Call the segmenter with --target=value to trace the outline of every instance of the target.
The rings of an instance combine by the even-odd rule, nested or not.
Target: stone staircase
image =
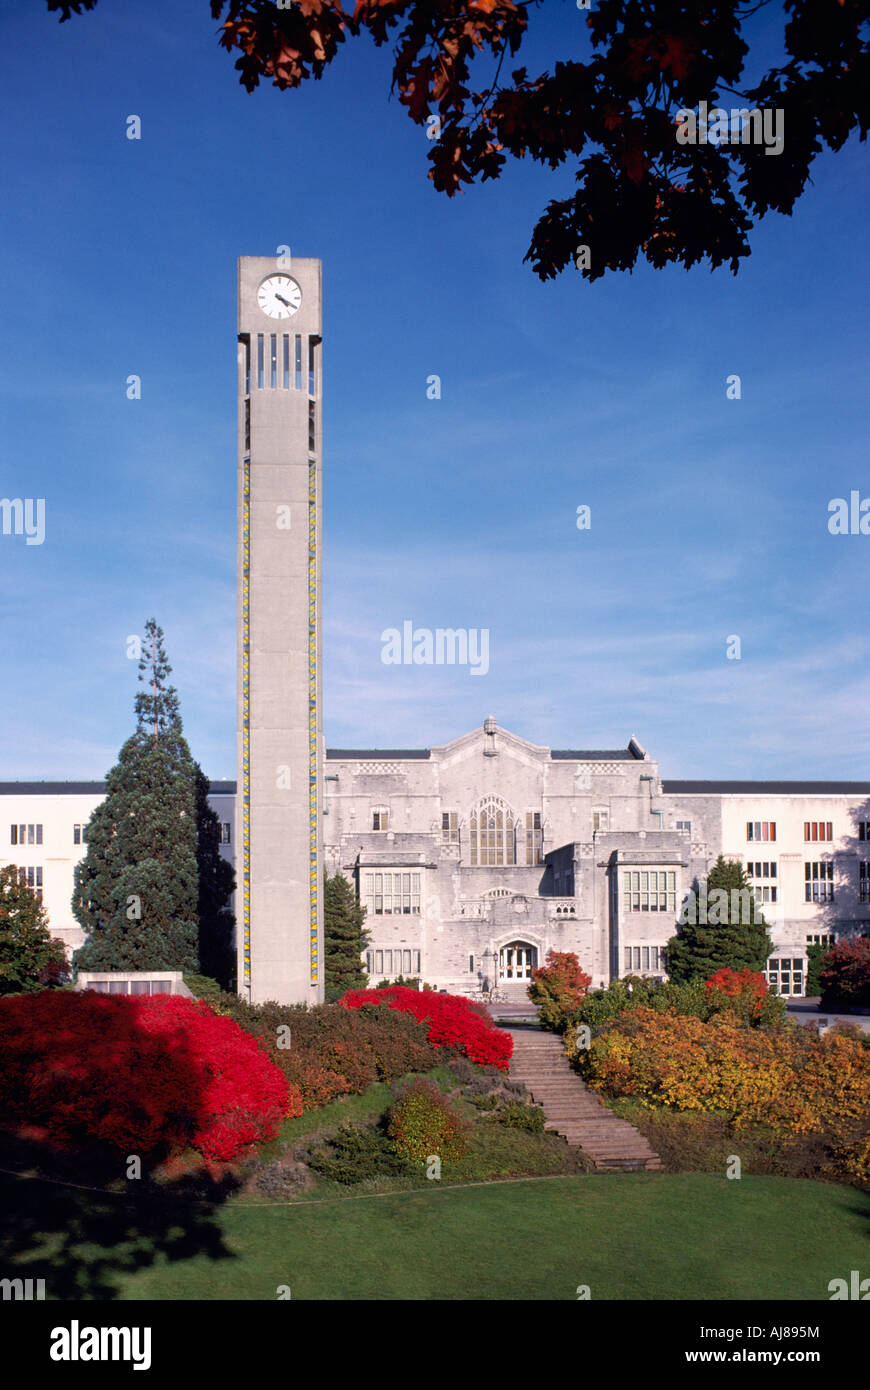
[[[569,1063],[561,1037],[532,1026],[505,1027],[513,1038],[514,1050],[510,1066],[510,1077],[523,1083],[547,1116],[546,1129],[561,1133],[570,1145],[580,1147],[599,1170],[662,1170],[664,1166],[646,1139],[634,1126],[617,1116],[590,1090]]]

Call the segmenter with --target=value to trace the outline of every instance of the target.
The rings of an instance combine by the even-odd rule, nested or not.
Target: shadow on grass
[[[44,1279],[46,1300],[111,1300],[119,1297],[118,1277],[148,1267],[160,1258],[174,1263],[200,1255],[216,1261],[236,1257],[226,1246],[215,1214],[239,1184],[232,1176],[217,1182],[197,1177],[159,1184],[147,1178],[126,1182],[118,1179],[118,1164],[79,1163],[48,1153],[42,1145],[7,1139],[0,1146],[0,1166],[28,1177],[0,1172],[0,1278]]]

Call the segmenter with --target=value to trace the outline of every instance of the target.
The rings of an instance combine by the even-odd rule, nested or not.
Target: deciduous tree
[[[536,31],[542,0],[360,0],[348,9],[338,0],[305,0],[277,5],[271,0],[209,0],[223,47],[235,57],[240,83],[251,93],[264,79],[285,90],[322,77],[346,40],[367,32],[378,46],[394,42],[392,79],[400,104],[427,135],[430,180],[450,198],[468,184],[499,177],[509,159],[529,159],[569,173],[535,225],[526,257],[543,280],[576,263],[590,281],[610,270],[630,270],[641,256],[655,267],[703,262],[736,270],[749,252],[752,223],[772,211],[789,214],[806,187],[813,162],[825,147],[838,152],[853,131],[864,141],[870,119],[870,61],[867,0],[695,0],[592,0],[591,7],[562,6],[562,51],[543,72],[510,65],[530,31]],[[783,112],[784,144],[775,156],[764,143],[679,143],[678,117],[702,104],[725,111],[763,109]],[[95,7],[98,0],[47,0],[62,21]],[[782,19],[782,27],[749,23],[759,10]],[[784,61],[767,66],[781,43]]]

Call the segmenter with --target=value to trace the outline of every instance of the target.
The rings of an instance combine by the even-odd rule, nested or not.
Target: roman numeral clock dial
[[[260,308],[269,318],[281,320],[292,317],[300,308],[302,297],[301,290],[297,282],[287,275],[276,274],[268,277],[261,283],[257,295],[257,301]]]

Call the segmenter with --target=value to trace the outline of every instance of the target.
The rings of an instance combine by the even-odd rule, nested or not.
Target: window
[[[516,863],[514,817],[506,804],[500,798],[490,798],[472,811],[470,819],[470,864],[475,865],[512,865]]]
[[[370,977],[379,978],[390,978],[402,974],[408,977],[412,975],[419,976],[421,971],[421,951],[412,949],[394,950],[373,949],[366,952],[366,969]]]
[[[458,843],[459,839],[458,820],[457,812],[442,812],[442,843]]]
[[[758,905],[776,903],[777,901],[777,886],[758,885],[754,887],[755,900]]]
[[[282,364],[283,368],[282,377],[283,389],[290,389],[290,340],[289,335],[284,334],[282,338]]]
[[[692,822],[685,820],[678,820],[675,824],[676,831],[682,831],[688,834],[691,834],[692,826]]]
[[[19,824],[11,826],[11,845],[43,845],[43,824]]]
[[[746,865],[746,872],[748,877],[757,879],[764,878],[777,878],[777,865],[776,861],[749,861]]]
[[[746,865],[746,874],[753,882],[756,903],[760,905],[776,903],[778,899],[778,893],[777,886],[759,882],[759,880],[776,879],[777,875],[777,863],[773,861],[749,861]]]
[[[858,823],[858,837],[860,841],[870,841],[870,822],[866,821],[862,821]]]
[[[308,392],[309,396],[315,396],[315,338],[309,335],[308,340]]]
[[[372,828],[376,831],[385,831],[388,829],[389,813],[386,808],[373,809],[372,816]]]
[[[676,913],[676,871],[636,870],[623,872],[624,908],[626,912],[644,911]]]
[[[542,835],[541,812],[525,812],[526,852],[526,864],[537,865],[543,863],[542,848]]]
[[[767,965],[767,977],[769,985],[774,993],[785,996],[803,995],[804,965],[804,958],[771,958]]]
[[[310,399],[308,409],[308,449],[309,453],[314,453],[316,448],[315,425],[315,402]]]
[[[43,897],[43,866],[31,866],[19,867],[19,882],[35,893],[40,902]]]
[[[273,334],[270,337],[270,387],[273,389],[277,388],[277,335]]]
[[[600,832],[606,832],[609,828],[609,808],[594,808],[592,814],[592,825],[593,833]]]
[[[818,902],[833,901],[833,861],[824,861],[822,862],[805,862],[805,902]]]
[[[832,822],[804,822],[804,840],[808,842],[811,841],[832,841]]]
[[[474,973],[474,956],[470,954],[469,959],[469,973]]]
[[[296,334],[295,339],[294,366],[294,371],[295,389],[302,390],[302,358],[301,335]]]
[[[381,915],[420,915],[420,890],[421,876],[419,872],[399,871],[367,872],[363,872],[363,900],[368,916]]]
[[[835,939],[833,934],[807,934],[806,941],[807,946],[818,945],[826,949],[831,949],[835,943]]]
[[[747,822],[747,841],[776,841],[776,826],[775,822]]]
[[[859,864],[859,886],[860,902],[865,903],[870,902],[870,862],[862,860]]]
[[[221,822],[220,825],[219,842],[222,844],[231,844],[231,823]]]
[[[664,970],[664,949],[656,946],[625,946],[624,951],[624,969],[626,973],[645,973]]]
[[[257,334],[257,382],[258,388],[262,389],[265,384],[264,359],[264,334]]]

